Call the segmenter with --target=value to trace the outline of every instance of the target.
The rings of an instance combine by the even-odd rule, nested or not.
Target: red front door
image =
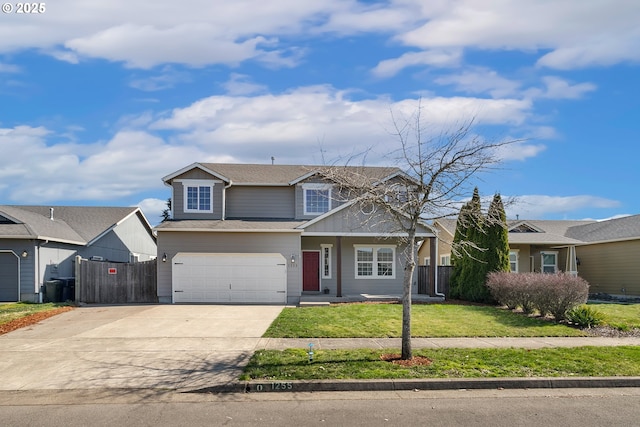
[[[320,252],[303,252],[303,291],[320,291],[320,269],[319,265],[320,257]]]

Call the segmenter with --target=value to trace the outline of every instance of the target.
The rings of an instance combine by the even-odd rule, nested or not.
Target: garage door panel
[[[173,302],[182,302],[286,303],[286,259],[280,254],[213,254],[179,253],[172,259],[173,265],[172,279],[173,285]]]

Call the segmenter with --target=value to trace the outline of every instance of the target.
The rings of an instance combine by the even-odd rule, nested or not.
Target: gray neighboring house
[[[339,197],[339,191],[333,183],[325,180],[318,173],[325,166],[195,163],[162,178],[163,182],[171,188],[172,218],[156,227],[158,244],[158,283],[159,302],[172,303],[298,303],[303,294],[326,294],[336,297],[362,294],[385,295],[401,295],[404,264],[402,254],[404,247],[392,225],[377,210],[365,211],[353,202]],[[402,172],[398,168],[378,167],[353,167],[354,171],[378,182],[396,179]],[[420,240],[435,237],[426,225],[417,233]]]
[[[37,302],[41,301],[41,288],[44,282],[52,278],[65,278],[74,276],[74,260],[76,256],[119,262],[145,261],[155,258],[157,254],[156,243],[152,228],[139,208],[131,207],[22,206],[0,205],[0,301],[24,301]]]

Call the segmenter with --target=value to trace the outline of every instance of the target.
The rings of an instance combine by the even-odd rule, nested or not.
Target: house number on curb
[[[255,385],[255,391],[259,392],[268,391],[284,391],[293,389],[293,384],[290,382],[275,382],[267,385],[259,384]]]

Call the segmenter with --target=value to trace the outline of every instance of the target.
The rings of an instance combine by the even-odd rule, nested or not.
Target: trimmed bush
[[[604,314],[590,306],[582,304],[567,311],[566,316],[567,321],[581,328],[590,328],[602,324],[604,321]]]
[[[565,321],[567,311],[581,304],[587,303],[589,284],[582,278],[562,273],[551,274],[535,273],[516,273],[494,272],[487,275],[487,286],[496,300],[500,303],[510,308],[521,307],[525,313],[530,313],[537,309],[541,315],[551,314],[558,321]]]

